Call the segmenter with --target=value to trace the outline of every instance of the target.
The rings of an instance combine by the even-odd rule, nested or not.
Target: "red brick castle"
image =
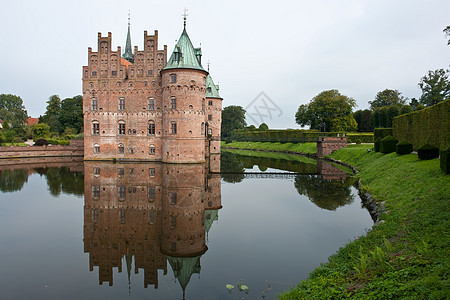
[[[149,35],[144,30],[144,49],[139,51],[136,45],[133,52],[131,48],[130,27],[129,22],[125,51],[122,57],[120,47],[115,51],[111,51],[112,33],[105,37],[98,33],[98,51],[94,52],[88,47],[88,65],[83,67],[84,154],[85,160],[128,160],[159,161],[173,163],[193,163],[202,162],[211,154],[220,153],[220,142],[222,99],[219,94],[219,89],[201,63],[202,52],[200,48],[194,48],[187,33],[185,18],[183,31],[169,59],[167,61],[167,45],[158,51],[158,33],[155,29],[154,35]]]

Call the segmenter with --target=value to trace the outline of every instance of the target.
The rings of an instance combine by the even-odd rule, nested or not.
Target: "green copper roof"
[[[128,23],[128,28],[126,44],[125,48],[125,52],[122,57],[131,63],[134,63],[134,55],[132,51],[131,42],[130,27],[130,23]]]
[[[175,257],[167,256],[167,260],[168,260],[171,266],[175,276],[178,280],[181,286],[184,293],[192,275],[195,273],[199,274],[201,269],[200,262],[200,256],[186,258],[180,257]]]
[[[218,220],[218,210],[216,209],[212,210],[205,210],[205,228],[207,233],[208,233],[214,221]]]
[[[184,29],[177,43],[171,56],[168,61],[166,67],[162,70],[181,68],[204,70],[201,64],[201,48],[194,48],[188,35],[185,28]]]
[[[221,98],[219,94],[219,86],[214,84],[214,83],[210,75],[207,75],[206,82],[206,98]]]

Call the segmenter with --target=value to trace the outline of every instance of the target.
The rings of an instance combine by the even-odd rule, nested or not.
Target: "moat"
[[[224,152],[220,155],[212,156],[208,164],[187,164],[83,162],[75,159],[64,159],[58,162],[33,162],[29,164],[0,165],[0,251],[2,255],[0,291],[1,299],[144,299],[183,299],[183,290],[187,299],[276,299],[276,295],[294,286],[347,242],[364,234],[373,223],[367,210],[363,208],[351,175],[341,168],[324,162],[297,156],[256,157],[244,152]],[[247,291],[240,291],[238,287],[240,283],[249,287]],[[230,292],[226,287],[227,283],[235,286]]]

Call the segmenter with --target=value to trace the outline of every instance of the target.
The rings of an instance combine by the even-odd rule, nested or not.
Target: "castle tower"
[[[130,15],[128,18],[128,27],[126,43],[125,51],[122,57],[131,63],[134,63],[134,55],[132,51],[131,44],[130,25]]]
[[[208,146],[210,154],[220,154],[221,126],[222,99],[219,94],[219,86],[214,84],[212,77],[208,74],[206,81],[206,100],[207,104],[206,115],[206,132],[208,140]]]
[[[161,72],[162,77],[163,133],[162,135],[164,140],[162,151],[162,162],[180,163],[205,162],[205,105],[206,79],[208,72],[204,70],[201,64],[201,48],[194,48],[188,35],[185,26],[183,31],[166,66]]]

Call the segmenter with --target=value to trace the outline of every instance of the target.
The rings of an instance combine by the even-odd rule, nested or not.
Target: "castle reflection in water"
[[[158,270],[162,270],[166,275],[169,263],[184,292],[192,274],[200,272],[200,257],[207,251],[206,236],[214,220],[218,219],[218,210],[222,207],[221,199],[220,166],[220,155],[212,156],[207,164],[122,163],[84,162],[84,193],[85,197],[84,214],[84,252],[89,254],[89,267],[92,272],[97,265],[99,272],[99,284],[106,282],[113,286],[113,268],[117,268],[120,273],[125,267],[129,277],[132,268],[137,274],[141,269],[144,273],[144,287],[151,285],[158,289]],[[134,256],[134,269],[132,266]],[[122,261],[127,262],[123,266]]]

